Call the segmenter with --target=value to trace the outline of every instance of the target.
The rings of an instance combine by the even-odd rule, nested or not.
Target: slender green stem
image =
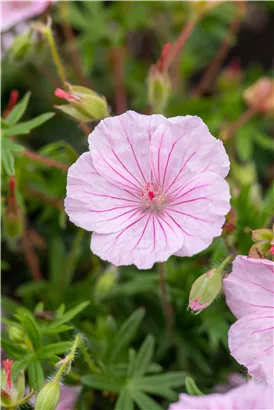
[[[77,257],[79,248],[84,234],[84,231],[81,229],[79,229],[75,237],[75,239],[67,258],[67,262],[65,266],[64,271],[62,278],[62,283],[64,287],[68,286],[70,284],[75,267]]]
[[[159,265],[160,283],[160,291],[162,304],[163,312],[165,320],[166,329],[169,337],[171,337],[172,326],[173,322],[173,312],[172,307],[168,300],[167,296],[167,292],[166,281],[165,276],[164,263],[160,263]]]
[[[100,374],[100,373],[99,369],[95,366],[84,344],[83,343],[81,347],[83,355],[86,361],[89,368],[92,372],[96,374]]]
[[[62,82],[63,83],[67,82],[66,81],[65,69],[64,68],[61,61],[52,32],[51,28],[49,27],[48,27],[43,31],[48,41],[53,59],[55,64],[60,78]]]
[[[64,362],[60,367],[58,371],[55,376],[54,380],[58,383],[59,383],[61,377],[66,368],[70,362],[68,361],[69,362]]]

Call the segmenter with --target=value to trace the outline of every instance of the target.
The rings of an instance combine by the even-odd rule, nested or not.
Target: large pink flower
[[[179,402],[172,404],[169,408],[169,410],[199,410],[197,409],[206,410],[238,410],[242,409],[249,410],[269,410],[273,409],[274,400],[272,388],[268,386],[258,385],[251,382],[231,390],[224,394],[213,394],[198,396],[191,396],[187,394],[181,394],[179,397]]]
[[[273,384],[274,369],[273,365],[274,361],[273,355],[274,351],[274,263],[269,260],[263,259],[254,259],[243,256],[239,256],[234,260],[232,273],[224,281],[224,288],[226,297],[226,301],[233,314],[239,319],[236,323],[232,325],[229,331],[229,346],[232,356],[241,364],[247,367],[249,373],[255,381]]]
[[[224,221],[224,216],[229,210],[229,187],[224,179],[229,169],[229,161],[221,141],[214,139],[201,119],[193,116],[178,117],[167,119],[160,115],[145,116],[130,111],[122,115],[102,120],[89,137],[90,152],[84,154],[69,168],[65,206],[66,212],[73,223],[87,230],[94,231],[91,243],[91,250],[103,259],[111,262],[116,265],[127,265],[134,264],[141,269],[150,269],[155,262],[163,262],[173,254],[181,256],[189,256],[195,254],[208,247],[214,238],[220,235]]]
[[[34,17],[42,13],[49,5],[52,1],[37,1],[39,0],[33,1],[14,1],[11,0],[7,1],[1,1],[1,32],[9,29],[19,23],[26,20]]]

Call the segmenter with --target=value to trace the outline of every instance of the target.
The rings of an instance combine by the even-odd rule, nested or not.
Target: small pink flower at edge
[[[174,254],[181,256],[191,256],[207,248],[215,237],[220,235],[226,214],[230,208],[229,201],[230,197],[228,185],[224,179],[229,169],[229,160],[222,143],[211,135],[207,127],[199,117],[192,116],[178,117],[167,119],[161,115],[146,116],[130,111],[122,115],[102,120],[89,136],[90,152],[83,154],[69,169],[67,183],[66,212],[73,223],[89,231],[94,231],[90,247],[94,253],[117,266],[134,264],[140,269],[150,269],[155,262],[163,262]]]
[[[274,263],[266,259],[258,259],[242,256],[237,256],[233,264],[232,273],[223,281],[223,285],[226,297],[226,301],[229,307],[238,320],[231,327],[229,331],[228,338],[231,355],[241,364],[245,366],[255,382],[261,382],[269,384],[273,384],[274,367],[273,359],[274,337],[274,325],[273,321],[274,313]]]
[[[218,410],[216,409],[231,410],[243,409],[250,410],[270,410],[273,406],[273,391],[271,387],[262,385],[256,385],[255,383],[249,382],[231,390],[229,392],[222,394],[217,393],[213,394],[197,396],[191,396],[184,393],[180,394],[178,402],[170,405],[169,410],[206,410]]]
[[[13,361],[14,360],[5,359],[7,360],[2,360],[2,362],[6,375],[6,387],[7,389],[11,389],[12,388],[11,375],[11,369]]]

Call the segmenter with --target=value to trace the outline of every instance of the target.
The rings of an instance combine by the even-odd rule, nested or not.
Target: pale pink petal
[[[52,1],[41,1],[37,0],[35,1],[1,1],[1,32],[9,29],[19,23],[23,21],[34,17],[42,13],[49,5]]]
[[[92,159],[89,152],[81,155],[77,161],[69,168],[67,180],[67,196],[65,200],[65,209],[71,221],[76,225],[84,229],[101,233],[110,233],[119,231],[125,227],[133,217],[140,213],[140,199],[128,192],[110,183],[97,173],[92,164]]]
[[[175,254],[179,256],[190,256],[199,252],[209,246],[215,236],[220,236],[226,215],[230,208],[230,201],[229,187],[225,180],[217,174],[211,173],[204,173],[193,178],[172,195],[167,197],[167,204],[165,208],[165,213],[175,220],[184,230],[184,242],[183,247]]]
[[[156,180],[160,184],[164,186],[164,191],[168,193],[172,192],[184,184],[193,177],[204,172],[213,172],[223,177],[226,176],[229,170],[229,160],[221,141],[214,138],[210,133],[207,127],[199,117],[191,116],[177,117],[170,119],[166,122],[159,125],[152,136],[151,145],[151,154],[152,166]]]
[[[138,217],[132,218],[128,223],[128,227],[123,229],[120,233],[105,235],[93,233],[91,244],[91,250],[102,259],[110,262],[117,266],[134,264],[140,269],[151,269],[155,262],[164,262],[182,246],[183,240],[182,230],[175,224],[171,218],[159,216],[149,213],[143,213],[143,215]]]
[[[257,385],[251,382],[231,390],[224,394],[213,394],[198,396],[191,396],[187,394],[181,394],[179,397],[179,402],[172,404],[169,408],[169,410],[228,410],[269,410],[273,409],[273,390],[269,386]]]
[[[228,337],[231,354],[239,363],[247,367],[249,374],[253,377],[255,382],[264,382],[268,384],[273,384],[274,372],[273,353],[274,355],[274,310],[266,308],[245,316],[244,316],[231,326]]]
[[[121,187],[136,193],[139,193],[142,188],[147,182],[151,181],[151,177],[149,151],[149,145],[150,137],[148,128],[145,120],[142,115],[132,112],[128,112],[119,116],[108,118],[101,122],[89,136],[89,144],[94,166],[101,175],[109,181]]]
[[[272,261],[264,259],[255,259],[244,256],[237,256],[233,264],[233,268],[232,272],[224,281],[224,289],[226,297],[226,301],[230,309],[238,319],[244,315],[249,314],[259,309],[263,309],[274,308],[274,264]]]

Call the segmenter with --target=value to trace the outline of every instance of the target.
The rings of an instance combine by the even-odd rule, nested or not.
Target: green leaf
[[[115,409],[113,410],[134,410],[134,403],[129,391],[126,387],[125,389],[123,389],[119,396],[115,406]]]
[[[59,342],[47,345],[40,348],[36,353],[36,357],[40,360],[51,360],[52,357],[57,354],[62,354],[68,352],[69,350],[72,346],[72,342],[68,341],[62,341],[64,342]]]
[[[31,389],[39,389],[43,386],[44,380],[44,374],[42,366],[38,360],[35,360],[30,362],[27,369],[28,373],[28,382]]]
[[[55,328],[45,328],[41,330],[42,334],[55,334],[60,333],[73,329],[73,327],[71,326],[66,325],[62,325]]]
[[[62,237],[58,237],[54,236],[50,242],[49,257],[49,274],[50,282],[55,285],[60,285],[64,268],[64,267],[66,260],[66,253],[65,249],[64,242],[61,238]]]
[[[90,303],[91,302],[87,301],[81,303],[74,308],[66,312],[60,317],[56,319],[51,323],[47,329],[47,330],[50,329],[54,328],[59,327],[63,324],[70,321],[72,319],[78,314],[86,308]]]
[[[18,122],[24,114],[27,108],[31,94],[31,92],[27,92],[20,102],[16,104],[10,113],[5,119],[6,122],[10,125],[12,125]]]
[[[12,377],[15,378],[17,377],[20,372],[20,371],[25,370],[34,357],[34,355],[33,353],[29,353],[27,354],[19,360],[16,360],[12,365]]]
[[[140,409],[143,410],[163,410],[163,409],[160,405],[147,395],[139,391],[133,390],[132,392],[132,396]]]
[[[133,377],[137,377],[141,376],[146,373],[152,360],[154,352],[154,348],[155,340],[153,336],[152,335],[148,335],[144,341],[137,355],[135,360],[135,364],[133,372]]]
[[[2,347],[7,354],[9,356],[16,359],[21,359],[22,356],[26,354],[26,349],[23,345],[21,346],[17,343],[18,344],[13,343],[2,338],[1,339],[1,343]]]
[[[24,147],[18,144],[13,143],[12,141],[7,138],[2,138],[1,145],[1,157],[3,166],[5,171],[8,176],[10,176],[14,175],[15,171],[14,170],[14,157],[12,153],[13,152],[22,152],[24,149]]]
[[[84,384],[88,386],[99,390],[108,391],[116,393],[118,393],[121,391],[122,385],[119,381],[120,380],[109,378],[103,375],[102,376],[92,375],[86,375],[81,378],[81,379]]]
[[[111,347],[110,360],[114,360],[121,352],[131,341],[145,314],[145,310],[141,308],[134,311],[131,315],[123,324],[118,331],[116,336]]]
[[[20,316],[23,329],[24,329],[28,336],[31,342],[34,349],[34,350],[38,350],[40,348],[41,344],[41,332],[35,320],[32,316],[24,314],[23,316]]]
[[[193,379],[189,377],[186,377],[185,382],[185,384],[186,390],[189,395],[196,396],[203,395],[203,394],[196,385]]]
[[[172,388],[179,387],[185,384],[185,380],[186,372],[171,372],[163,374],[154,376],[146,376],[139,379],[135,380],[135,385],[140,389],[151,394],[156,394],[164,397],[170,400],[176,399],[176,396],[172,389]]]
[[[2,130],[2,137],[5,138],[10,136],[27,134],[33,129],[38,127],[50,119],[56,114],[54,113],[46,113],[38,116],[31,120],[17,124],[17,125]]]

